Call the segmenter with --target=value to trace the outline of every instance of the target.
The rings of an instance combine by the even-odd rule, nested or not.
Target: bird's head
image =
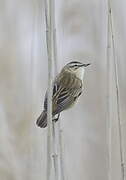
[[[77,61],[73,61],[65,65],[63,69],[70,72],[75,74],[78,78],[83,79],[84,74],[85,70],[86,67],[90,65],[90,63],[82,63]]]

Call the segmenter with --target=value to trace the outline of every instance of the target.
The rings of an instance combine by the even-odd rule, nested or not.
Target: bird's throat
[[[79,69],[78,70],[76,73],[77,78],[81,79],[82,81],[84,77],[85,69],[83,68],[81,68]]]

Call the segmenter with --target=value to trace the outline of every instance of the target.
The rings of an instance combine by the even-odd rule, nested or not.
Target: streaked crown
[[[87,66],[91,64],[89,63],[85,63],[87,64],[83,63],[77,61],[73,61],[69,63],[64,66],[64,68],[74,69],[72,70],[76,69],[75,70],[81,67],[87,67]]]

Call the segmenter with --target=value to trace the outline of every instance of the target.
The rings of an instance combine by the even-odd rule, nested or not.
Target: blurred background
[[[72,60],[78,60],[82,62],[90,62],[93,64],[87,70],[85,76],[85,90],[80,99],[78,104],[68,111],[61,114],[61,124],[63,131],[63,146],[65,173],[65,180],[107,180],[110,173],[113,180],[121,180],[121,174],[119,128],[117,110],[116,85],[114,75],[113,60],[109,63],[110,67],[110,84],[107,80],[107,74],[108,70],[106,53],[107,43],[107,0],[69,0],[65,1],[61,0],[56,0],[56,17],[58,52],[58,63],[59,71],[68,62]],[[0,0],[0,179],[5,180],[24,180],[28,179],[33,180],[46,180],[46,140],[47,130],[38,128],[35,123],[36,119],[42,110],[45,91],[46,92],[48,71],[47,66],[46,38],[45,31],[44,0]],[[122,144],[123,159],[125,164],[126,154],[126,142],[124,141],[126,137],[126,100],[125,96],[126,88],[126,61],[126,52],[125,48],[126,44],[126,0],[113,0],[112,5],[116,55],[118,68],[121,124]],[[108,82],[110,85],[110,94],[109,98],[110,110],[110,119],[107,118],[107,92]],[[111,124],[111,132],[109,129]]]

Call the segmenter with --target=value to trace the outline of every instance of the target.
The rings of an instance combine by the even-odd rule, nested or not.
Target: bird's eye
[[[75,70],[79,68],[78,67],[76,64],[74,67]]]

